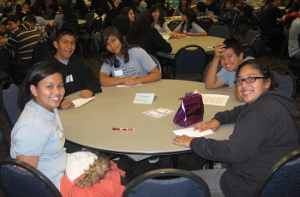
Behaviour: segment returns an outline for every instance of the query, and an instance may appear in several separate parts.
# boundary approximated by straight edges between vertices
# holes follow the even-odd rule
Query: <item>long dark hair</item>
[[[70,5],[67,1],[60,1],[59,4],[62,8],[62,13],[64,14],[63,19],[64,22],[71,21],[76,21],[76,23],[78,19],[76,15],[73,11],[73,10]]]
[[[37,87],[39,82],[50,75],[57,73],[61,74],[62,77],[63,75],[63,74],[61,70],[55,66],[50,62],[46,61],[44,61],[34,65],[33,69],[32,69],[28,74],[24,80],[20,89],[18,97],[18,106],[23,110],[27,102],[34,98],[30,89],[30,85],[33,85]]]
[[[276,90],[278,86],[278,85],[275,79],[269,66],[260,60],[255,59],[251,59],[251,60],[244,61],[238,68],[236,73],[236,77],[238,77],[238,75],[241,69],[242,68],[247,65],[251,66],[254,69],[258,71],[262,74],[265,79],[263,80],[270,79],[271,81],[270,85],[269,90]]]
[[[152,13],[156,11],[158,8],[158,10],[160,14],[158,20],[159,25],[162,27],[165,21],[165,20],[162,13],[162,8],[158,5],[153,5],[150,9],[151,16],[152,18]]]
[[[188,8],[189,6],[189,0],[185,0],[187,1],[186,7],[183,7],[181,0],[180,1],[178,8],[181,14],[183,12],[183,8]]]
[[[143,35],[151,28],[150,25],[150,21],[148,17],[144,15],[143,14],[140,18],[133,23],[127,35],[126,40],[130,43],[135,40],[139,38]]]
[[[192,30],[192,24],[194,20],[194,13],[192,9],[188,7],[187,8],[183,8],[182,11],[182,15],[185,15],[186,16],[188,20],[186,32],[187,31],[188,33],[191,28]],[[184,21],[181,26],[181,31],[180,31],[182,34],[185,24],[187,23]]]
[[[106,28],[103,33],[101,39],[101,51],[103,51],[101,55],[100,62],[101,66],[104,63],[110,64],[110,65],[115,67],[116,68],[120,67],[121,63],[120,62],[116,57],[116,54],[109,52],[106,48],[106,44],[110,36],[116,36],[119,40],[122,45],[121,52],[122,55],[124,55],[124,61],[125,63],[129,62],[129,58],[128,49],[132,48],[132,46],[128,45],[128,44],[125,39],[125,38],[115,27],[111,26],[111,27]]]

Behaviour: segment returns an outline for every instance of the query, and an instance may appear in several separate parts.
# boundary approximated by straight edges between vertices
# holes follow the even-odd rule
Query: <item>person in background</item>
[[[4,20],[1,24],[0,22],[0,34],[1,38],[7,38],[10,32],[10,30],[11,29],[7,28],[8,23],[6,19],[5,22]]]
[[[126,6],[122,8],[120,14],[120,15],[124,15],[127,16],[130,22],[131,23],[133,23],[134,22],[136,18],[135,19],[135,14],[133,8],[129,7],[130,6]]]
[[[104,11],[106,14],[109,13],[110,9],[109,8],[108,3],[113,7],[111,8],[115,9],[115,6],[112,0],[92,0],[91,3],[90,10],[95,10],[97,12],[98,9],[104,9]]]
[[[188,0],[180,0],[180,4],[179,5],[174,11],[173,16],[181,16],[182,12],[183,12],[183,8],[188,8],[189,4]]]
[[[291,58],[295,58],[300,60],[300,54],[299,43],[300,25],[300,18],[296,18],[292,23],[289,32],[288,49],[289,53],[289,57]]]
[[[77,10],[81,11],[83,17],[88,13],[89,9],[89,7],[85,4],[84,0],[76,0],[76,2],[73,8],[73,10]]]
[[[153,27],[161,34],[170,34],[171,32],[171,31],[168,26],[162,14],[162,10],[160,6],[158,5],[153,5],[150,9],[151,14],[153,18]]]
[[[147,3],[143,0],[135,0],[135,6],[137,9],[136,13],[143,13],[147,7]]]
[[[296,1],[295,3],[294,1],[292,7],[293,8],[289,9],[293,11],[288,13],[284,16],[285,19],[285,23],[287,20],[288,18],[295,17],[300,18],[300,12],[299,14],[300,7],[300,3]],[[287,25],[286,23],[284,24]],[[288,25],[290,25],[289,23]]]
[[[227,27],[231,27],[232,23],[232,22],[234,18],[237,13],[238,12],[234,9],[234,0],[226,0],[225,7],[224,13],[223,11],[220,15],[218,15],[210,14],[211,19],[218,19],[218,21],[223,22],[229,26]]]
[[[293,7],[293,3],[296,2],[300,3],[299,0],[289,0],[288,4],[286,5],[285,9],[287,13],[291,13],[294,12]]]
[[[233,133],[225,140],[219,140],[207,139],[203,137],[196,138],[185,136],[176,136],[173,140],[174,144],[188,147],[194,151],[202,158],[213,161],[219,161],[225,163],[224,169],[201,170],[191,171],[200,177],[207,183],[213,197],[218,196],[223,196],[230,197],[235,196],[244,197],[253,196],[259,184],[264,178],[273,166],[281,159],[292,151],[299,149],[296,126],[293,121],[299,114],[294,101],[289,95],[282,91],[277,89],[277,84],[269,67],[264,63],[259,60],[248,60],[239,66],[237,71],[235,83],[239,92],[246,104],[238,106],[233,109],[222,112],[218,112],[210,121],[197,124],[193,129],[200,132],[209,129],[218,132],[217,129],[222,125],[235,123]]]
[[[118,8],[119,12],[120,13],[121,13],[123,8],[126,7],[130,7],[133,11],[134,14],[136,11],[136,7],[134,5],[134,1],[132,0],[122,0],[119,4]]]
[[[48,37],[48,35],[45,30],[45,27],[38,24],[36,20],[35,16],[31,15],[29,15],[25,17],[24,20],[25,21],[29,23],[31,27],[37,31],[40,35],[42,39],[47,39]]]
[[[227,84],[226,90],[230,91],[235,92],[236,97],[240,100],[242,99],[238,91],[234,82],[236,75],[236,71],[238,70],[238,66],[243,63],[243,56],[244,56],[242,44],[238,41],[232,38],[228,38],[222,43],[218,43],[215,48],[214,56],[205,78],[205,88],[209,89],[220,88]],[[219,61],[222,66],[222,70],[218,72]]]
[[[47,28],[51,29],[53,28],[51,24],[46,21],[45,19],[40,16],[38,15],[40,15],[40,11],[38,6],[35,4],[31,6],[30,9],[30,13],[35,16],[36,20],[37,23],[41,26],[47,27]]]
[[[14,14],[12,8],[10,7],[5,7],[3,13],[1,20],[1,23],[6,20],[7,20],[8,17]]]
[[[207,8],[207,12],[208,14],[219,15],[221,14],[221,11],[219,7],[216,2],[217,1],[211,0],[206,0]]]
[[[56,15],[53,22],[53,27],[54,25],[55,30],[59,30],[62,27],[63,23],[73,21],[78,22],[78,20],[77,16],[73,11],[70,5],[67,1],[63,1],[63,0],[59,2],[59,10],[63,12],[61,13]]]
[[[21,5],[18,3],[17,4],[17,0],[10,0],[11,4],[10,6],[12,9],[14,14],[19,13],[22,9]]]
[[[103,33],[101,40],[102,45],[101,47],[103,52],[102,52],[100,60],[101,68],[99,76],[100,81],[102,86],[106,86],[123,85],[130,86],[157,81],[161,79],[161,74],[158,69],[156,63],[152,59],[143,49],[136,47],[130,46],[126,41],[123,35],[114,27],[108,27]]]
[[[129,16],[123,15],[118,15],[115,20],[113,25],[123,36],[127,36],[129,30],[131,25],[130,21],[128,17]]]
[[[18,104],[22,112],[11,133],[11,143],[10,156],[21,160],[35,167],[51,180],[58,189],[60,189],[60,182],[65,172],[67,161],[66,149],[64,148],[65,138],[64,131],[57,109],[65,93],[62,71],[49,62],[42,62],[34,67],[25,79],[20,90],[18,98]]]
[[[143,15],[143,16],[134,22],[128,33],[126,37],[126,39],[128,43],[133,45],[137,45],[144,49],[147,53],[152,55],[156,58],[158,52],[171,53],[172,49],[171,45],[162,37],[156,29],[151,27],[151,23],[149,17]]]
[[[55,66],[63,71],[65,82],[64,86],[66,91],[65,96],[67,96],[75,92],[80,91],[79,96],[81,98],[88,98],[92,97],[96,93],[102,92],[100,84],[98,79],[90,68],[83,61],[73,54],[75,50],[76,44],[76,34],[74,30],[69,28],[63,28],[56,32],[55,38],[53,44],[57,51],[53,53],[48,53],[45,61],[51,62]],[[69,108],[74,107],[74,103],[70,100],[68,98],[64,98],[60,104],[60,108],[65,109]]]
[[[182,22],[177,26],[175,30],[169,34],[177,38],[191,36],[206,36],[207,34],[208,33],[204,30],[194,22],[193,23],[194,15],[193,10],[189,8],[183,8],[181,15],[183,22]]]
[[[210,16],[206,13],[207,7],[207,5],[203,2],[199,2],[196,4],[196,8],[195,6],[194,11],[196,15],[196,20],[208,19],[209,18],[210,20]]]
[[[20,14],[22,18],[30,14],[30,7],[28,3],[24,3],[23,2],[22,7],[21,11],[17,14]]]

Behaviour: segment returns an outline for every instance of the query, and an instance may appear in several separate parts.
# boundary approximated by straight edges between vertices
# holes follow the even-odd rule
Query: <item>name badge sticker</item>
[[[121,69],[119,70],[114,71],[114,75],[117,77],[119,77],[123,76],[123,70]]]
[[[155,96],[156,97],[154,93],[137,93],[135,96],[133,103],[140,104],[152,104],[154,100]]]

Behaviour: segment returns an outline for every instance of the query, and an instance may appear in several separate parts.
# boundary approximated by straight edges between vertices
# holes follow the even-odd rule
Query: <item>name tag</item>
[[[123,70],[121,69],[119,70],[114,71],[114,75],[117,77],[119,77],[123,76]]]
[[[73,82],[73,77],[71,73],[70,75],[66,76],[66,83]]]

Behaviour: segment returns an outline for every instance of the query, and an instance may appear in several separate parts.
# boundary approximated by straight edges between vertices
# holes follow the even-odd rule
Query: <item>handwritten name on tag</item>
[[[135,96],[133,103],[140,104],[152,104],[154,100],[155,96],[155,94],[153,93],[137,93]]]

